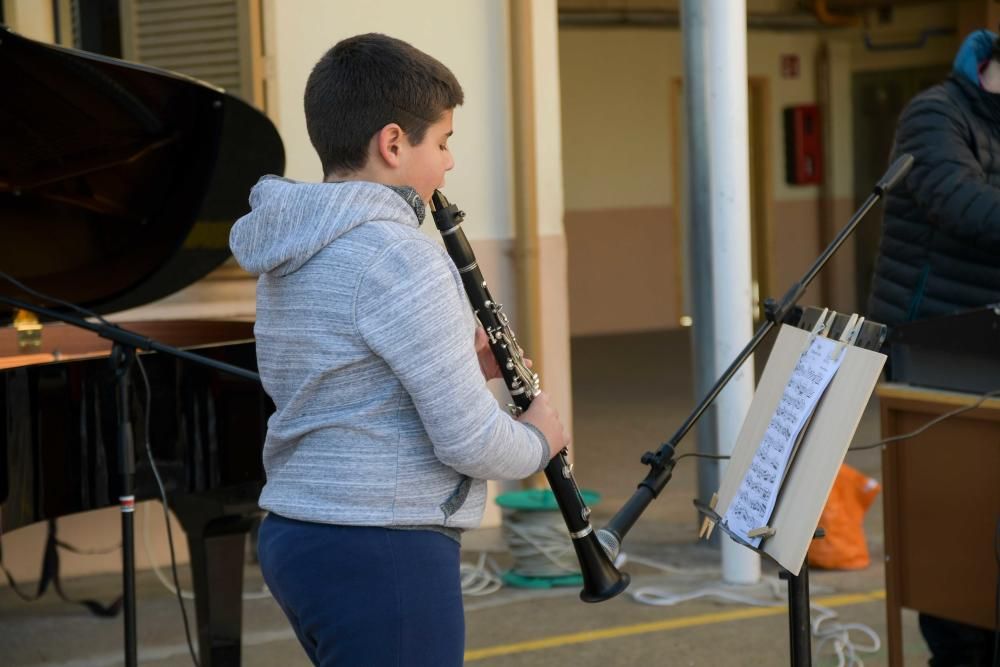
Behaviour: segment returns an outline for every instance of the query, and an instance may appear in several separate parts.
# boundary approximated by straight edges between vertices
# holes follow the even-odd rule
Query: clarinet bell
[[[614,597],[626,589],[630,582],[629,574],[619,573],[592,532],[586,538],[574,539],[573,543],[579,561],[584,582],[580,597],[582,601],[590,603],[602,602]]]

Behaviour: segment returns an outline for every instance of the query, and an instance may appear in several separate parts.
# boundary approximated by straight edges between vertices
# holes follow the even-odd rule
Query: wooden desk
[[[975,409],[947,419],[913,438],[885,446],[883,453],[884,515],[889,665],[902,665],[901,607],[993,630],[997,575],[996,534],[1000,517],[1000,399],[990,399]],[[883,438],[915,430],[938,415],[978,400],[975,395],[884,383],[877,390],[880,406]]]

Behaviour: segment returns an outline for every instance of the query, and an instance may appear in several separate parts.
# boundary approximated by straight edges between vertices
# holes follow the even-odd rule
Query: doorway
[[[860,72],[852,76],[852,100],[854,163],[854,176],[853,187],[855,208],[860,207],[888,166],[898,117],[905,106],[917,93],[943,80],[950,71],[950,65],[942,65],[909,69]],[[862,309],[866,308],[872,275],[881,237],[880,216],[879,221],[868,219],[855,230],[856,269],[857,302]]]

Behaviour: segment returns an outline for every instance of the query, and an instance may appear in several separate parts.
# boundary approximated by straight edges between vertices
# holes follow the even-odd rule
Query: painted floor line
[[[499,656],[554,648],[642,634],[756,618],[787,614],[787,606],[745,608],[658,621],[554,636],[528,641],[469,650],[465,654],[465,661],[469,662]],[[876,590],[868,592],[814,598],[811,602],[830,608],[885,600],[885,590]]]

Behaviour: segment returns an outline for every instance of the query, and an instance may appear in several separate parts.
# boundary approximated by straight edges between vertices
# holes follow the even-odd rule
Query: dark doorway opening
[[[909,100],[921,91],[944,80],[950,70],[950,63],[918,68],[859,72],[852,76],[854,166],[854,190],[855,207],[859,207],[888,166],[898,117]],[[881,235],[880,215],[874,214],[855,230],[857,303],[865,309]]]

